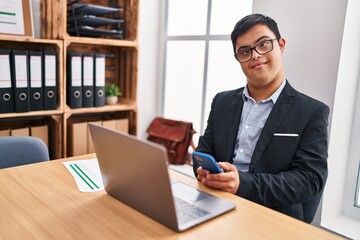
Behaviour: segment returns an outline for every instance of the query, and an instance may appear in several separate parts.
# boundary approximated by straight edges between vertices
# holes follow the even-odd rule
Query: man
[[[259,14],[251,14],[240,20],[236,25],[231,35],[235,56],[247,78],[247,84],[244,88],[218,93],[213,100],[207,126],[204,135],[200,137],[196,151],[207,153],[213,156],[225,173],[211,174],[207,170],[203,169],[194,161],[194,172],[198,180],[207,186],[229,192],[273,209],[306,222],[312,222],[327,178],[328,117],[330,109],[324,104],[293,89],[285,78],[284,71],[283,56],[286,40],[281,37],[276,22],[269,17]]]

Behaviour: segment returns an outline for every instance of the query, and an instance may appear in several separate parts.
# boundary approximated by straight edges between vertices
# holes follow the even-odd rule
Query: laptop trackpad
[[[195,188],[180,182],[176,182],[171,184],[172,191],[173,195],[182,199],[189,202],[195,202],[203,200],[211,196],[211,195],[208,194],[200,191]]]

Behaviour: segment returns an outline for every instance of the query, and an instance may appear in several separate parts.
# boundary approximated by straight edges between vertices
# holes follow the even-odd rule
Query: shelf
[[[121,14],[121,19],[123,19],[122,27],[124,39],[117,39],[109,37],[84,37],[70,36],[67,31],[67,22],[66,7],[62,12],[62,23],[58,24],[59,28],[54,33],[54,27],[51,34],[55,34],[64,41],[64,73],[68,73],[66,62],[69,53],[93,54],[93,53],[106,55],[106,70],[105,79],[106,85],[114,84],[120,87],[122,94],[119,98],[119,103],[115,105],[106,105],[102,107],[79,108],[73,109],[65,102],[64,106],[64,130],[63,134],[64,138],[64,155],[69,154],[72,147],[69,134],[73,124],[77,123],[81,124],[86,122],[95,121],[102,121],[114,119],[128,119],[129,123],[129,134],[137,135],[137,72],[138,50],[137,32],[138,18],[138,0],[127,1],[119,0],[118,5],[124,9]],[[109,3],[107,0],[86,0],[86,3],[105,5]],[[64,74],[64,89],[67,89],[67,76]]]
[[[4,41],[19,42],[33,43],[46,44],[54,44],[59,46],[63,44],[63,41],[59,40],[47,39],[41,39],[26,37],[18,36],[6,35],[0,34],[0,41]]]
[[[0,48],[10,50],[35,51],[45,52],[48,51],[52,51],[56,52],[57,57],[56,62],[57,62],[56,69],[57,73],[56,90],[57,101],[56,105],[56,109],[51,110],[37,111],[20,112],[4,113],[0,113],[0,118],[22,117],[35,116],[46,116],[60,114],[63,112],[63,94],[64,96],[63,87],[63,51],[63,41],[59,40],[37,39],[25,37],[16,37],[1,35],[0,38]]]
[[[97,113],[110,112],[129,111],[135,111],[137,110],[137,106],[136,102],[130,102],[126,103],[119,103],[115,105],[107,105],[103,107],[96,107],[86,108],[72,109],[67,106],[65,108],[65,113],[69,114],[68,115],[74,114],[78,114]]]
[[[0,114],[0,118],[8,118],[21,117],[25,117],[42,116],[48,116],[62,114],[63,112],[63,110],[51,110],[47,111],[35,111],[20,113],[4,113]]]
[[[72,124],[97,121],[128,120],[128,133],[137,135],[137,83],[138,45],[137,36],[139,6],[139,0],[116,0],[110,1],[124,9],[119,15],[125,21],[121,23],[124,39],[81,37],[70,36],[67,32],[67,0],[41,0],[41,33],[42,39],[20,36],[0,34],[0,48],[7,50],[52,51],[56,51],[57,55],[58,70],[57,91],[57,110],[34,111],[19,113],[0,113],[0,129],[7,133],[8,129],[18,129],[39,126],[47,126],[49,130],[48,135],[51,159],[66,157],[71,143],[68,134]],[[96,107],[72,109],[66,103],[67,85],[67,55],[70,52],[105,54],[105,83],[119,86],[122,94],[119,98],[119,103],[115,105],[107,105],[100,107]],[[108,6],[109,0],[82,0],[87,3]]]
[[[0,131],[5,132],[11,133],[16,132],[15,135],[19,136],[18,134],[27,136],[29,135],[33,135],[32,129],[35,127],[46,127],[48,135],[47,140],[49,150],[50,158],[53,159],[57,159],[62,157],[62,151],[63,147],[62,142],[62,111],[61,113],[48,115],[37,115],[25,114],[13,115],[7,114],[8,118],[0,117]],[[53,113],[55,111],[47,111]]]
[[[67,0],[42,0],[42,21],[48,21],[49,23],[44,25],[42,29],[42,38],[62,39],[66,39],[70,36],[67,32],[67,12],[68,8],[67,4]],[[136,41],[138,33],[138,22],[139,4],[139,0],[131,0],[127,1],[121,0],[116,1],[100,0],[85,0],[82,2],[90,4],[95,4],[101,6],[109,6],[109,2],[117,2],[116,7],[122,8],[123,10],[119,12],[120,18],[124,20],[122,24],[123,35],[123,39],[129,41]]]
[[[125,47],[129,47],[138,48],[138,44],[136,41],[122,40],[110,39],[96,38],[84,37],[80,37],[66,36],[68,37],[64,38],[65,47],[69,46],[70,44],[77,43],[81,44],[98,45],[110,46]]]

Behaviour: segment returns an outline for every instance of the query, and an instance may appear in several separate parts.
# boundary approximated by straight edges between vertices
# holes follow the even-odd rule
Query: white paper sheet
[[[24,34],[25,30],[24,29],[24,23],[23,14],[22,1],[18,0],[1,0],[0,3],[0,32],[2,33],[15,34]]]
[[[78,187],[81,192],[92,192],[104,190],[104,188],[100,171],[97,159],[91,159],[89,160],[85,160],[71,161],[63,162],[63,164],[73,176]]]

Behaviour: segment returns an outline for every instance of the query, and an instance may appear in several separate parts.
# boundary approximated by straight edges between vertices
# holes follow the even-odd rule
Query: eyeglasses
[[[234,55],[238,62],[243,63],[249,61],[252,57],[253,50],[255,50],[258,54],[263,55],[273,50],[273,42],[277,40],[278,39],[270,39],[261,42],[254,46],[254,47],[242,49],[239,49],[235,55]]]

